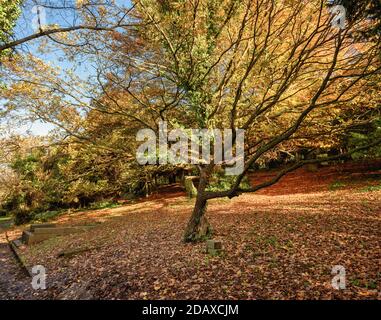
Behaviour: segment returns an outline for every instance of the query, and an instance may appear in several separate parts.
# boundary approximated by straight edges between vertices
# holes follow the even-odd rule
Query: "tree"
[[[199,171],[198,192],[194,209],[184,235],[184,241],[198,241],[210,235],[211,228],[206,217],[208,200],[225,197],[232,198],[247,192],[254,192],[274,184],[286,174],[305,164],[328,160],[313,159],[296,161],[286,168],[275,178],[264,183],[244,188],[242,182],[248,171],[270,154],[290,149],[309,140],[315,148],[323,136],[327,144],[358,121],[369,109],[360,107],[361,93],[369,84],[369,79],[380,71],[379,39],[369,39],[360,43],[352,38],[353,31],[364,22],[364,18],[349,21],[344,29],[336,28],[325,1],[274,0],[208,0],[170,1],[136,0],[130,15],[138,23],[128,30],[109,31],[107,37],[85,32],[80,39],[73,36],[67,39],[73,48],[65,48],[67,54],[92,56],[97,74],[85,84],[72,76],[65,80],[46,71],[48,67],[30,57],[21,58],[17,69],[10,72],[11,90],[4,93],[15,108],[22,103],[33,115],[54,123],[79,141],[95,141],[84,125],[89,114],[116,118],[131,130],[119,131],[120,137],[127,137],[133,148],[134,133],[140,128],[151,128],[158,131],[160,121],[167,121],[171,128],[220,129],[232,129],[234,144],[237,138],[237,129],[244,129],[246,134],[244,169],[225,190],[213,191],[209,188],[214,175],[221,167],[216,163],[196,165]],[[381,142],[377,139],[348,152],[363,150]],[[85,38],[86,45],[75,46]],[[369,108],[375,108],[373,101],[369,101]],[[379,91],[379,83],[373,89]],[[348,53],[355,47],[355,53]]]
[[[330,127],[337,114],[329,114],[329,108],[345,109],[345,104],[353,100],[364,85],[368,76],[379,70],[376,43],[367,42],[363,44],[355,62],[345,54],[353,43],[350,33],[361,21],[350,22],[345,30],[336,29],[331,25],[332,18],[323,1],[312,1],[307,4],[301,1],[189,1],[161,2],[157,4],[152,1],[136,1],[142,17],[150,22],[150,32],[146,32],[149,43],[156,43],[161,49],[160,63],[150,60],[166,74],[166,79],[173,79],[173,86],[181,90],[187,117],[201,128],[242,128],[246,130],[247,142],[253,146],[246,145],[246,159],[244,171],[237,177],[231,189],[219,192],[206,192],[215,165],[200,165],[200,179],[195,207],[184,236],[185,241],[194,241],[204,238],[210,230],[205,214],[208,200],[221,197],[233,198],[245,192],[253,192],[277,182],[281,176],[307,162],[297,162],[283,172],[275,179],[244,190],[240,188],[242,180],[249,169],[267,153],[296,138],[299,132],[308,133],[308,127],[319,128],[318,135],[323,135],[325,126]]]

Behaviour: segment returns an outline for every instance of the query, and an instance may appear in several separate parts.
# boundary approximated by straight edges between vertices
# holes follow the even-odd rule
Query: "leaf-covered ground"
[[[0,271],[1,269],[0,278],[0,300],[6,299],[10,299],[31,298],[32,293],[30,289],[30,281],[21,270],[20,266],[16,262],[14,257],[10,250],[6,240],[4,234],[0,234]]]
[[[22,250],[28,265],[44,265],[47,270],[47,291],[20,292],[17,298],[44,298],[67,299],[73,298],[86,299],[381,299],[381,192],[368,187],[380,182],[373,170],[340,167],[339,171],[326,168],[319,171],[319,177],[302,169],[285,179],[278,185],[257,194],[244,195],[233,200],[213,200],[208,207],[208,217],[214,229],[216,239],[222,240],[225,252],[217,257],[205,254],[205,244],[185,244],[181,242],[182,234],[193,205],[175,185],[164,193],[120,208],[79,213],[64,216],[57,222],[70,225],[94,222],[102,222],[93,229],[85,233],[56,238]],[[340,264],[346,268],[346,289],[338,291],[332,288],[332,267]],[[57,258],[60,251],[85,247],[93,249],[67,258]],[[252,181],[261,181],[265,174],[253,176]],[[17,236],[18,229],[10,235]]]

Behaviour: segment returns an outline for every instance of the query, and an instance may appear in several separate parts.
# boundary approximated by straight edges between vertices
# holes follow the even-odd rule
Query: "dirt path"
[[[23,299],[31,299],[32,297],[30,281],[23,273],[14,256],[10,249],[5,236],[5,230],[0,226],[0,293],[0,300]]]

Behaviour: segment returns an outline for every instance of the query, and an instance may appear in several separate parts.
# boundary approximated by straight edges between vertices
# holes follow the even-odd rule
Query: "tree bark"
[[[203,241],[211,236],[212,232],[210,225],[205,215],[207,208],[207,200],[205,196],[205,190],[208,182],[210,170],[206,169],[201,170],[199,185],[197,192],[197,196],[195,205],[193,211],[192,215],[189,221],[184,234],[184,242],[192,242]]]

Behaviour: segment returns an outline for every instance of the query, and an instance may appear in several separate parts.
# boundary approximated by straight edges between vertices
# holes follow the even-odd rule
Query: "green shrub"
[[[14,222],[16,225],[20,225],[25,224],[29,222],[33,219],[33,214],[29,211],[24,209],[20,209],[14,212]]]
[[[227,176],[223,174],[219,173],[221,174],[214,174],[207,188],[207,191],[217,192],[220,191],[226,191],[230,189],[233,185],[235,181],[236,177],[234,176]],[[241,190],[242,189],[247,189],[251,187],[251,186],[247,177],[245,176],[242,181],[240,185]]]
[[[360,147],[365,146],[371,143],[375,140],[381,138],[381,118],[375,120],[372,124],[367,126],[358,132],[351,132],[348,141],[348,145],[349,149],[354,149]],[[372,148],[368,149],[358,152],[352,154],[352,159],[357,160],[361,159],[376,158],[381,157],[381,145],[377,145]]]
[[[115,208],[120,206],[121,205],[117,203],[111,200],[112,201],[104,201],[91,204],[90,209],[102,209],[111,208]]]
[[[6,216],[8,212],[6,212],[8,211],[2,208],[0,208],[0,217],[2,217]]]

